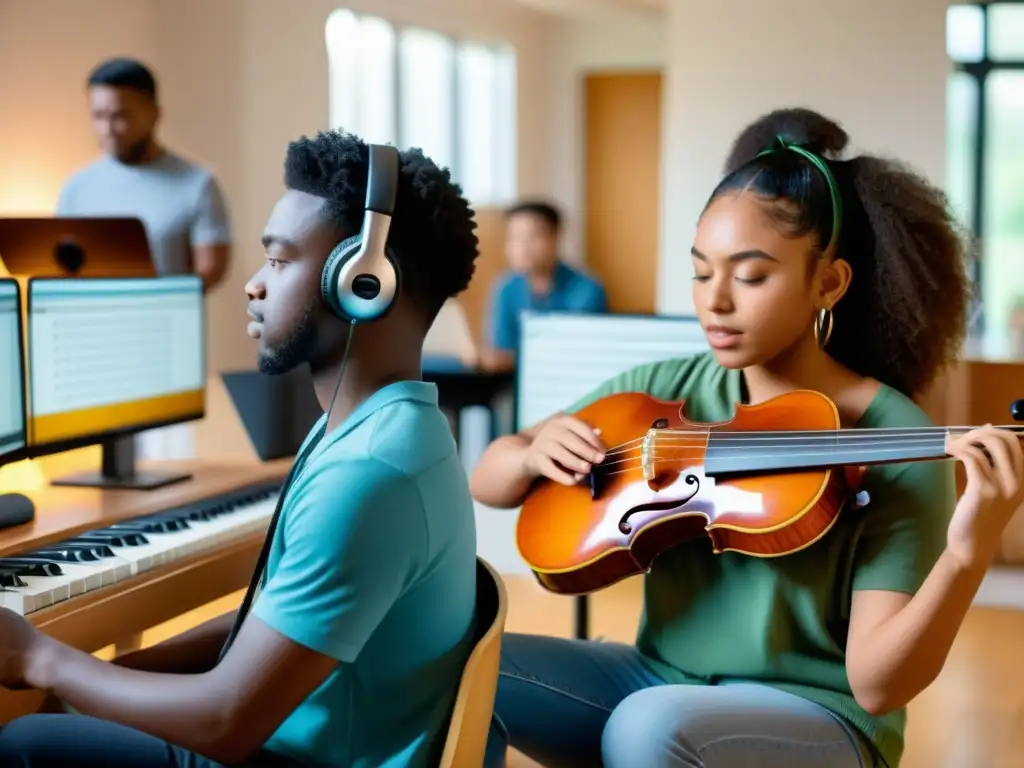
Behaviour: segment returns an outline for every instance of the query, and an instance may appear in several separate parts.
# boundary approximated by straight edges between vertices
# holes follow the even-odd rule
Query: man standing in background
[[[559,239],[561,228],[561,215],[553,205],[540,201],[523,201],[506,211],[506,254],[511,270],[494,285],[490,298],[488,340],[483,358],[485,367],[496,370],[508,370],[515,366],[515,351],[519,340],[520,313],[525,310],[603,313],[609,310],[605,289],[597,279],[559,259]]]
[[[146,229],[153,265],[158,275],[195,274],[202,279],[207,292],[225,277],[230,261],[230,235],[227,208],[216,178],[207,170],[172,153],[159,144],[155,132],[161,115],[155,78],[147,67],[136,60],[117,58],[103,62],[89,74],[87,85],[92,127],[104,155],[75,173],[62,188],[55,215],[73,217],[138,217]],[[136,434],[135,449],[145,459],[187,459],[195,457],[193,427],[184,423]]]
[[[105,155],[77,172],[64,184],[57,206],[57,216],[89,217],[130,216],[139,218],[145,226],[156,273],[163,275],[195,274],[201,277],[207,291],[219,283],[227,272],[230,256],[230,236],[227,209],[219,184],[209,171],[172,153],[159,144],[155,134],[160,115],[155,78],[146,66],[135,60],[119,58],[101,63],[87,78],[92,127]]]

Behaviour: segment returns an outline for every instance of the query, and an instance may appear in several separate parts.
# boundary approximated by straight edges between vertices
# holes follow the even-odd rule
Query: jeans
[[[668,685],[646,665],[636,647],[618,644],[506,633],[503,639],[499,681],[486,759],[486,768],[503,768],[509,745],[547,768],[603,767],[612,768],[869,768],[875,764],[864,740],[848,725],[821,706],[800,697],[752,682],[711,685]]]
[[[79,714],[34,714],[19,718],[0,728],[0,765],[4,768],[225,768],[222,764],[126,726]],[[294,765],[291,761],[268,753],[264,753],[243,764],[245,768],[283,768]]]

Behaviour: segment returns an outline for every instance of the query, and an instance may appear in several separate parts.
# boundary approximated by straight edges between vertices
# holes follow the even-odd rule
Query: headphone
[[[350,322],[375,320],[385,315],[392,308],[400,286],[400,275],[397,262],[387,244],[397,194],[399,175],[399,153],[396,147],[386,145],[370,144],[366,195],[361,233],[344,240],[335,247],[325,262],[321,277],[321,295],[331,312],[340,319]]]

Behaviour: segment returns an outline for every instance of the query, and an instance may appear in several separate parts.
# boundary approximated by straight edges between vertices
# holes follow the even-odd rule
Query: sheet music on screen
[[[638,365],[701,353],[709,348],[696,316],[638,315],[601,315],[527,312],[522,315],[520,345],[517,358],[516,429],[524,429],[567,407],[607,379]]]
[[[29,293],[29,358],[31,363],[30,434],[33,444],[45,444],[137,425],[170,422],[202,410],[205,385],[205,359],[202,281],[193,275],[153,278],[48,279],[31,281]]]

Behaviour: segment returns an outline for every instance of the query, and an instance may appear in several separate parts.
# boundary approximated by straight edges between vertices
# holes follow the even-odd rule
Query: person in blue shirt
[[[483,357],[486,367],[500,370],[514,367],[516,349],[518,345],[521,313],[525,310],[600,313],[609,311],[608,300],[605,289],[599,280],[559,258],[559,239],[561,228],[561,215],[557,208],[546,202],[529,200],[518,203],[506,212],[506,255],[511,269],[494,284],[489,301],[488,336]]]
[[[362,227],[370,153],[366,144],[350,134],[331,132],[291,143],[285,163],[286,190],[274,208],[262,236],[267,259],[247,285],[250,336],[259,340],[259,369],[277,375],[308,363],[324,413],[302,447],[271,531],[265,560],[239,614],[224,616],[165,643],[105,662],[38,632],[22,616],[0,608],[0,686],[42,688],[78,714],[34,714],[0,727],[0,765],[126,768],[218,768],[222,766],[342,766],[354,768],[424,768],[438,763],[463,668],[475,638],[476,541],[473,505],[466,476],[434,386],[420,380],[422,342],[443,301],[468,287],[478,252],[472,211],[449,175],[415,149],[399,154],[395,210],[387,242],[401,278],[391,310],[378,319],[352,324],[322,289],[329,254]]]

